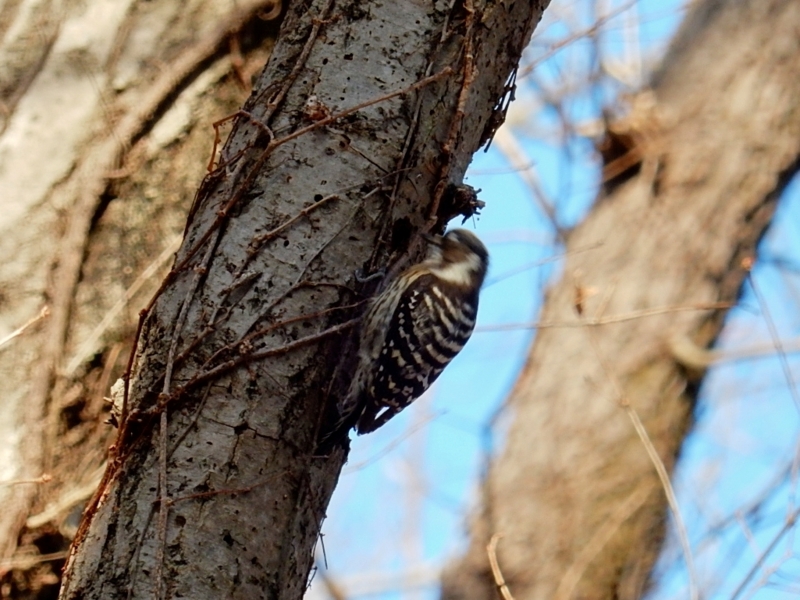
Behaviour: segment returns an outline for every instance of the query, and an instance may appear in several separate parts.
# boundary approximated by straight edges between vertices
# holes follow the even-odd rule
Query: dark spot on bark
[[[365,19],[369,16],[369,12],[358,4],[359,3],[355,3],[345,9],[344,10],[344,14],[348,17],[350,21],[355,21]]]
[[[240,435],[245,432],[248,428],[247,424],[242,424],[236,425],[234,428],[234,432],[236,435]]]
[[[335,150],[331,148],[326,148],[325,153],[326,155],[331,156],[335,154]]]
[[[319,194],[315,194],[314,197],[314,201],[317,202],[321,201],[323,199],[323,195]],[[323,181],[322,183],[324,184],[325,182]]]
[[[301,369],[301,370],[288,378],[289,389],[304,389],[304,387],[308,386],[308,374],[305,369]]]
[[[641,156],[640,141],[631,133],[621,128],[617,131],[612,123],[606,129],[605,136],[596,146],[601,155],[605,167],[625,159],[627,166],[622,169],[617,169],[613,176],[606,177],[603,183],[603,195],[607,196],[615,189],[638,174],[641,169]]]
[[[288,246],[290,243],[288,239],[285,239],[283,243],[284,248],[285,247],[289,247]]]
[[[345,59],[343,60],[353,60],[353,54],[351,53],[347,53],[349,54],[345,54],[343,58]]]
[[[61,410],[61,417],[66,429],[71,429],[83,423],[82,412],[86,405],[85,399],[79,397]]]
[[[175,519],[175,523],[180,527],[181,527],[185,526],[186,522],[186,518],[182,515],[178,515]]]
[[[234,540],[230,534],[229,530],[224,530],[222,539],[229,547],[233,545]]]
[[[32,542],[38,549],[41,554],[48,554],[59,551],[63,549],[64,540],[63,536],[55,532],[51,533],[43,533]]]
[[[328,61],[327,57],[326,59],[325,57],[322,62],[323,65],[327,65]]]
[[[408,246],[412,232],[412,227],[408,218],[401,218],[394,223],[392,228],[391,243],[391,251],[394,252],[405,250]]]
[[[327,180],[322,180],[321,183],[321,185],[327,185]],[[341,141],[340,144],[342,143]]]

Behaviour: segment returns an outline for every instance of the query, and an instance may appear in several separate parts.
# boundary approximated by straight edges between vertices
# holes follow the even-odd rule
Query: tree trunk
[[[447,184],[459,184],[472,155],[499,123],[506,82],[547,2],[370,3],[317,0],[288,2],[278,43],[220,154],[218,165],[204,180],[191,209],[183,244],[143,323],[129,392],[122,402],[120,432],[99,489],[83,517],[68,564],[61,598],[171,597],[298,598],[303,595],[321,522],[347,451],[338,447],[327,457],[314,456],[315,440],[332,403],[344,391],[350,360],[352,322],[375,284],[359,284],[352,273],[398,264],[419,254],[418,231],[438,229],[465,208],[454,203]],[[71,188],[65,208],[95,217],[108,181],[102,176],[91,187]],[[154,222],[145,220],[140,235],[151,235]],[[50,355],[51,374],[64,356]],[[93,222],[82,220],[84,238]],[[40,400],[47,399],[51,376]]]
[[[536,340],[507,406],[513,417],[505,448],[490,468],[483,486],[481,507],[472,524],[469,551],[444,577],[443,598],[450,600],[495,598],[498,581],[505,581],[514,599],[634,599],[642,596],[663,537],[667,501],[654,465],[660,461],[670,473],[691,421],[700,373],[680,357],[687,342],[705,348],[718,336],[725,310],[707,310],[716,303],[734,303],[782,188],[796,170],[800,143],[800,62],[800,5],[792,0],[749,0],[735,2],[705,1],[691,11],[653,81],[652,91],[640,94],[629,117],[611,127],[609,140],[634,140],[624,158],[641,157],[627,172],[613,173],[613,156],[607,156],[607,194],[600,197],[588,218],[569,235],[567,249],[600,246],[596,251],[568,254],[563,279],[548,292]],[[639,435],[633,423],[641,420],[647,435]],[[659,459],[647,455],[650,441]],[[498,558],[493,572],[489,555]],[[687,308],[661,312],[660,307]],[[493,538],[494,553],[486,551]]]

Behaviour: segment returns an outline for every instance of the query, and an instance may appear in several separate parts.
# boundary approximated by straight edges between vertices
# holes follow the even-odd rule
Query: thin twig
[[[18,485],[37,484],[43,484],[52,481],[52,476],[48,474],[44,474],[39,477],[32,479],[21,479],[5,481],[0,482],[0,488],[14,486]]]
[[[669,349],[677,361],[684,365],[697,369],[704,369],[714,364],[744,360],[753,360],[767,358],[773,358],[776,353],[774,342],[756,344],[736,348],[716,349],[709,349],[701,347],[686,335],[674,335],[669,340]],[[789,339],[782,339],[780,343],[785,355],[800,352],[800,336]]]
[[[251,485],[232,488],[227,488],[176,496],[170,500],[173,505],[183,501],[209,498],[222,495],[241,494],[246,493],[265,485],[273,482],[280,476],[289,474],[289,470],[283,470],[268,477],[262,479]]]
[[[332,600],[348,600],[347,596],[344,592],[341,586],[330,573],[326,565],[317,562],[317,572],[322,583],[325,589]]]
[[[791,530],[800,514],[800,510],[795,510],[786,520],[783,526],[759,557],[743,579],[732,595],[730,600],[736,600],[746,588],[748,584],[757,571],[761,568],[768,556],[769,556],[786,533]]]
[[[464,26],[464,57],[463,78],[454,116],[445,142],[441,153],[442,157],[441,165],[437,176],[438,182],[435,189],[428,214],[429,228],[434,225],[438,217],[439,206],[449,181],[450,173],[452,166],[453,152],[466,112],[467,99],[475,79],[476,73],[473,49],[473,31],[475,16],[473,0],[464,0],[463,8],[465,13]]]
[[[266,334],[294,323],[311,320],[342,310],[349,310],[358,307],[361,303],[342,306],[336,306],[310,314],[305,314],[285,319],[277,323],[274,323],[246,335],[232,343],[224,346],[218,350],[201,366],[201,370],[206,368],[214,362],[218,358],[226,352],[231,352],[238,348],[244,351],[248,346],[252,347],[257,338],[265,336]]]
[[[273,229],[254,238],[250,243],[250,247],[255,249],[259,247],[268,240],[273,238],[298,220],[302,217],[308,217],[309,214],[321,206],[334,199],[341,200],[341,197],[337,194],[330,194],[309,206],[298,211],[296,215]]]
[[[231,294],[242,286],[261,277],[264,272],[246,272],[247,267],[257,254],[257,249],[253,249],[254,242],[251,242],[246,259],[237,269],[232,276],[232,283],[222,291],[204,330],[194,337],[190,344],[176,357],[176,362],[179,363],[210,334],[217,330],[222,322],[230,315],[232,306],[228,306],[220,315]],[[300,210],[297,214],[260,237],[259,247],[267,239],[275,236],[302,216],[308,217],[311,212],[325,203],[335,198],[341,199],[343,193],[360,188],[363,184],[359,183],[349,187],[341,189],[310,206]],[[304,270],[293,285],[282,295],[269,304],[269,310],[285,297],[292,291],[311,284],[303,279]],[[345,285],[328,283],[316,283],[315,285],[329,285],[353,291]],[[319,254],[318,251],[315,256],[305,262],[309,265]],[[268,313],[268,309],[261,309],[264,314]]]
[[[91,497],[101,480],[106,467],[105,461],[87,477],[85,481],[76,487],[70,487],[60,492],[58,497],[53,501],[47,504],[42,512],[28,517],[25,522],[25,526],[30,530],[43,526]]]
[[[0,338],[0,348],[15,338],[21,335],[29,328],[41,320],[49,316],[50,311],[48,306],[44,306],[36,316],[31,318],[24,324],[13,332],[2,338]]]
[[[168,242],[161,254],[144,269],[111,309],[107,311],[100,323],[96,325],[85,341],[81,344],[66,368],[65,374],[70,377],[89,355],[94,352],[99,340],[116,319],[120,313],[146,282],[150,280],[169,259],[174,256],[180,245],[181,239],[177,236]]]
[[[167,452],[168,409],[165,405],[161,410],[159,424],[158,465],[159,463],[158,484],[159,491],[158,498],[158,510],[155,567],[155,600],[162,600],[162,584],[166,542],[170,501],[167,483]]]
[[[491,538],[489,543],[487,546],[487,553],[495,583],[497,588],[504,600],[515,600],[509,589],[502,574],[497,557],[496,550],[498,542],[502,534],[496,533]]]
[[[65,559],[68,555],[70,551],[59,551],[52,553],[28,556],[20,556],[0,562],[0,571],[5,572],[12,570],[29,570],[35,565],[40,563]]]
[[[221,364],[195,377],[190,383],[194,385],[207,381],[213,380],[225,373],[240,365],[289,352],[298,348],[323,339],[346,330],[356,325],[360,319],[353,319],[341,324],[329,328],[321,332],[307,336],[281,346],[239,357]]]
[[[259,249],[269,240],[273,239],[283,231],[303,217],[310,218],[309,215],[317,209],[332,200],[342,200],[341,196],[337,192],[324,197],[311,205],[300,210],[293,216],[271,230],[252,239],[248,245],[248,251],[246,257],[233,276],[233,281],[238,282],[251,262],[258,254]],[[220,307],[226,298],[227,299],[227,294],[219,304]],[[233,289],[235,284],[230,287]]]
[[[515,275],[544,265],[550,263],[557,262],[567,257],[576,255],[596,249],[602,246],[602,241],[585,247],[558,254],[547,258],[527,263],[498,274],[493,277],[488,279],[481,289],[485,289]]]
[[[531,163],[522,145],[517,139],[510,127],[501,127],[494,133],[493,142],[514,169],[518,169],[519,176],[528,187],[536,204],[553,228],[559,240],[562,244],[566,242],[566,232],[559,222],[554,203],[548,196],[539,178],[535,165]]]
[[[268,124],[272,117],[282,102],[299,75],[301,71],[305,68],[307,60],[319,34],[322,25],[326,23],[334,4],[334,0],[328,0],[327,4],[323,8],[319,16],[312,19],[312,28],[301,52],[294,61],[294,66],[291,72],[285,79],[281,88],[278,93],[269,100],[265,112],[261,117]]]
[[[220,300],[212,313],[204,330],[194,337],[190,343],[176,356],[176,364],[181,364],[198,345],[209,335],[218,329],[220,325],[230,313],[233,306],[228,306],[223,313],[219,315],[224,303],[232,292],[247,282],[250,275],[243,275],[244,268],[240,267],[233,276],[234,282],[226,288],[221,295]],[[269,314],[276,305],[294,291],[310,285],[329,285],[339,288],[346,287],[339,284],[329,284],[319,283],[313,284],[303,279],[308,265],[313,263],[330,241],[322,246],[317,252],[306,260],[306,266],[298,276],[293,284],[261,310],[261,315],[253,323],[251,327]],[[220,349],[204,364],[203,368],[225,350],[251,338],[249,330],[244,332],[241,338],[234,343]],[[314,318],[335,310],[343,309],[345,307],[333,307],[333,308],[305,316],[305,318]],[[282,325],[295,321],[291,319],[302,319],[302,316],[282,321]],[[335,239],[341,232],[336,232],[331,239]],[[265,333],[271,330],[272,326],[261,331]],[[256,273],[253,278],[261,277],[261,273]]]
[[[428,77],[423,78],[415,83],[403,88],[363,102],[306,126],[282,138],[276,139],[265,151],[272,150],[288,142],[314,130],[327,125],[361,110],[401,95],[407,94],[422,88],[452,73],[452,68],[448,66],[444,68],[440,71]]]
[[[766,321],[773,345],[779,356],[780,363],[794,403],[798,410],[800,410],[800,393],[797,388],[780,336],[766,301],[750,270],[752,266],[752,259],[746,259],[742,264],[747,270],[748,280],[753,290],[760,308]]]
[[[696,573],[687,531],[674,490],[667,470],[638,414],[624,393],[620,383],[605,359],[595,335],[595,330],[589,327],[586,331],[600,365],[608,378],[614,390],[618,404],[623,408],[630,419],[656,471],[673,515],[678,536],[683,552],[688,574],[690,600],[698,600],[699,596]]]
[[[280,146],[303,135],[363,109],[386,100],[415,91],[453,72],[451,67],[446,67],[439,72],[404,88],[361,103],[313,123],[279,139],[273,140],[269,143],[253,166],[250,173],[242,184],[232,193],[231,198],[218,212],[217,216],[208,228],[188,251],[165,281],[159,293],[174,279],[174,273],[179,272],[186,268],[195,255],[206,243],[214,231],[218,229],[231,210],[238,202],[246,190],[249,189],[268,157]]]
[[[749,257],[743,259],[741,265],[746,270],[748,279],[768,327],[771,339],[778,356],[784,376],[796,409],[800,412],[800,395],[789,364],[787,356],[766,300],[752,275],[753,258]],[[800,466],[800,444],[795,451],[790,473],[789,501],[787,509],[787,519],[795,512],[796,500],[796,491]]]
[[[424,427],[429,423],[442,416],[445,412],[442,411],[429,415],[419,422],[414,424],[376,453],[362,461],[351,465],[342,470],[342,475],[348,475],[358,471],[376,462],[391,452],[418,431]]]
[[[629,2],[618,7],[607,15],[596,19],[591,26],[575,33],[564,39],[552,45],[545,53],[523,69],[520,69],[518,77],[522,78],[528,75],[534,71],[536,67],[545,61],[565,47],[577,41],[588,37],[594,34],[604,25],[613,18],[621,14],[637,4],[637,0],[630,0]],[[536,44],[538,36],[535,36],[531,44]]]
[[[195,269],[193,280],[184,298],[174,327],[168,352],[162,391],[158,399],[159,413],[159,439],[158,454],[159,472],[158,476],[159,486],[159,511],[157,523],[157,541],[155,571],[156,600],[160,600],[162,589],[162,576],[168,524],[167,520],[170,504],[167,479],[168,429],[168,409],[166,402],[170,395],[175,358],[182,331],[193,299],[207,270],[217,244],[218,238],[214,243],[209,245],[201,268]],[[221,228],[217,233],[217,239],[221,234]]]
[[[655,490],[657,486],[642,481],[593,534],[586,544],[579,550],[561,579],[554,595],[555,600],[568,600],[573,598],[573,593],[586,569],[627,519],[643,506],[651,492]]]
[[[621,314],[602,317],[595,317],[570,321],[547,321],[531,323],[519,323],[491,325],[477,327],[475,331],[486,332],[527,329],[564,328],[578,327],[597,326],[624,322],[642,318],[677,312],[710,310],[730,308],[736,303],[728,302],[714,302],[712,303],[700,303],[692,305],[665,306],[639,310]]]

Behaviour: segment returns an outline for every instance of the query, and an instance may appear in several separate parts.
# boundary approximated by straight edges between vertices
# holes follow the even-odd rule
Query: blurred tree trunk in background
[[[4,596],[53,595],[69,540],[77,535],[63,598],[151,597],[155,594],[201,598],[302,597],[319,526],[346,452],[313,458],[314,439],[328,394],[342,386],[334,375],[348,335],[331,336],[257,362],[246,357],[300,341],[358,315],[366,289],[353,290],[355,268],[385,266],[420,250],[415,233],[440,227],[461,209],[443,198],[446,183],[460,183],[471,156],[498,124],[506,82],[547,2],[480,1],[362,5],[361,1],[219,2],[161,0],[147,3],[8,3],[0,9],[1,63],[0,186],[3,190],[0,243],[5,257],[0,280],[0,333],[10,332],[46,307],[50,313],[0,349],[2,382],[0,479],[14,484],[0,487],[0,567]],[[145,411],[124,424],[107,469],[102,466],[115,431],[104,424],[108,387],[123,372],[140,308],[155,291],[178,251],[177,266],[145,323],[127,410]],[[283,28],[268,69],[259,78],[216,168],[190,203],[209,160],[214,134],[209,123],[237,111],[272,47],[279,16]],[[327,116],[376,99],[380,101],[325,126]],[[76,535],[77,517],[99,482],[101,487]],[[284,137],[307,127],[312,129],[288,141]]]
[[[83,507],[98,485],[116,430],[107,424],[109,386],[124,370],[139,312],[169,268],[185,225],[185,214],[210,156],[213,134],[209,123],[236,110],[248,96],[251,77],[263,67],[277,32],[280,5],[273,0],[242,3],[201,0],[148,2],[74,3],[27,1],[6,3],[0,9],[0,204],[0,247],[4,256],[0,270],[0,338],[48,307],[49,315],[0,348],[0,453],[0,480],[33,482],[45,475],[46,482],[0,485],[0,566],[2,597],[51,597],[59,582],[65,554]]]
[[[483,485],[481,505],[472,523],[470,549],[443,577],[444,600],[483,600],[496,597],[500,573],[515,600],[640,599],[663,540],[668,501],[647,448],[649,442],[670,474],[690,425],[703,365],[693,361],[691,349],[708,347],[719,333],[726,310],[700,310],[717,302],[734,303],[758,242],[772,216],[778,196],[796,170],[800,145],[800,5],[794,0],[701,1],[690,10],[649,90],[635,98],[629,116],[609,126],[604,147],[606,188],[586,220],[568,236],[567,251],[600,244],[597,250],[569,255],[562,279],[548,292],[540,322],[567,325],[541,329],[507,406],[511,423],[505,448],[491,465]],[[695,307],[644,317],[642,312],[663,307]],[[487,547],[494,537],[498,570],[491,567]],[[622,317],[613,323],[588,325],[592,319]],[[639,436],[633,424],[642,422],[647,436]]]

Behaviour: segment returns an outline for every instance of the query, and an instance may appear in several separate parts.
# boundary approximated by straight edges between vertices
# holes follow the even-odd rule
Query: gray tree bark
[[[68,562],[61,598],[159,597],[300,598],[304,592],[320,525],[347,451],[339,447],[328,457],[314,457],[315,440],[327,409],[344,390],[351,325],[373,288],[356,283],[353,271],[398,264],[419,254],[418,231],[439,229],[462,209],[452,203],[446,185],[460,182],[472,155],[498,124],[507,81],[547,2],[371,3],[317,0],[288,3],[277,45],[220,154],[216,168],[205,179],[193,203],[182,246],[144,321],[120,429],[99,489],[85,513]],[[70,247],[71,271],[57,271],[54,287],[71,292],[70,301],[49,322],[62,324],[59,345],[41,352],[49,371],[39,385],[40,415],[64,359],[63,342],[85,251],[69,240],[86,239],[108,183],[110,147],[97,145],[93,186],[69,183],[64,202],[70,222],[61,244]],[[136,231],[141,236],[159,235],[151,212]],[[169,95],[146,114],[148,119],[169,104]],[[42,473],[43,458],[34,454],[33,473]],[[142,127],[130,134],[109,136],[135,142]],[[150,197],[160,194],[158,186],[142,181]],[[195,76],[206,63],[196,61]]]
[[[515,599],[634,599],[642,596],[662,541],[667,502],[652,459],[633,422],[640,419],[656,453],[670,474],[690,423],[701,374],[680,348],[710,345],[719,333],[725,310],[699,310],[719,302],[734,303],[757,244],[773,213],[775,202],[796,168],[800,149],[800,61],[800,5],[792,0],[704,1],[691,10],[648,91],[641,95],[628,119],[611,127],[610,138],[634,140],[623,159],[634,166],[623,173],[613,171],[621,155],[607,157],[608,193],[600,197],[587,219],[569,235],[567,249],[600,246],[596,251],[568,254],[563,279],[548,292],[540,322],[556,326],[540,330],[507,407],[514,417],[504,449],[491,466],[483,486],[481,506],[472,523],[470,549],[444,576],[442,597],[448,600],[492,599],[503,579]],[[492,570],[487,549],[493,538],[498,567]],[[643,315],[661,307],[690,307],[685,310]]]

